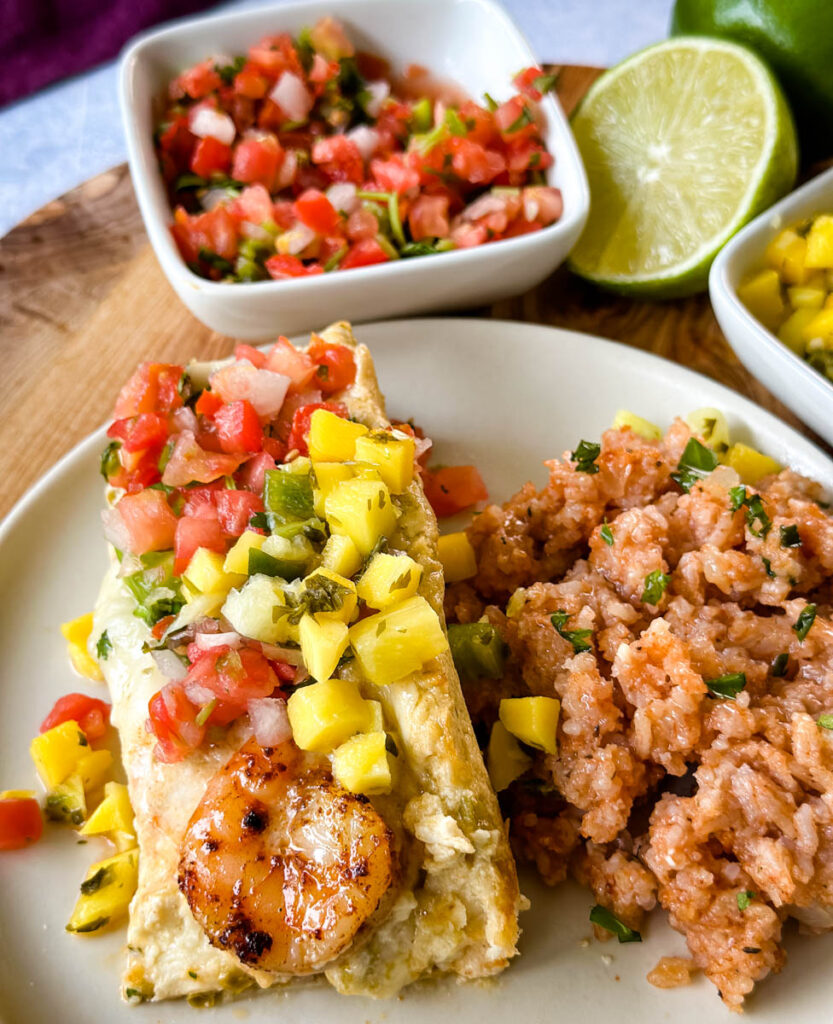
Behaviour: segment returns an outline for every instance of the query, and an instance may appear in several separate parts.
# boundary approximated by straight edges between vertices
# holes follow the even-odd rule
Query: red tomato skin
[[[223,533],[230,537],[239,537],[249,526],[249,522],[252,516],[263,511],[264,507],[261,497],[251,491],[239,489],[226,489],[215,492],[215,501],[219,523]]]
[[[159,413],[142,413],[133,418],[116,420],[112,423],[107,432],[107,437],[120,439],[126,452],[136,452],[150,449],[161,450],[167,440],[169,431],[167,417]]]
[[[11,798],[0,800],[0,851],[7,851],[21,849],[37,841],[41,837],[43,830],[43,819],[38,801],[33,798]]]
[[[245,138],[238,142],[234,148],[232,163],[232,178],[251,184],[260,184],[271,192],[277,173],[284,158],[284,152],[276,137],[267,136],[261,139],[255,138]]]
[[[156,759],[166,763],[173,763],[183,760],[191,751],[199,746],[205,734],[206,726],[197,726],[195,721],[200,709],[190,702],[179,684],[169,683],[151,698],[148,705],[149,715],[147,726],[148,731],[156,737],[157,743],[154,753]],[[174,710],[169,709],[169,703]]]
[[[321,235],[328,235],[337,231],[340,226],[340,218],[338,213],[324,194],[316,189],[307,189],[294,201],[295,212],[299,220],[309,228]]]
[[[141,364],[120,391],[113,413],[114,419],[127,419],[143,413],[168,413],[182,406],[184,401],[178,390],[184,369],[180,365],[145,362]]]
[[[245,463],[239,470],[236,476],[237,484],[249,491],[260,494],[263,489],[265,474],[268,470],[275,468],[277,458],[283,459],[287,449],[276,438],[264,437],[264,451]],[[275,445],[279,446],[278,456],[273,449]]]
[[[199,140],[191,156],[190,167],[194,174],[207,179],[212,173],[217,172],[223,173],[229,170],[231,163],[231,147],[210,136]]]
[[[364,179],[364,162],[356,143],[344,135],[340,134],[317,140],[313,146],[311,156],[313,163],[319,166],[332,182],[351,182],[360,186]]]
[[[473,465],[443,467],[436,470],[424,470],[423,475],[423,487],[427,498],[438,517],[452,516],[479,502],[488,500],[488,492],[478,470]]]
[[[315,336],[309,348],[308,354],[318,368],[315,379],[320,390],[326,395],[345,389],[355,381],[356,367],[353,352],[345,345],[329,344],[319,337]]]
[[[252,363],[255,367],[261,369],[266,368],[267,364],[267,354],[256,348],[247,344],[238,344],[235,348],[235,359],[239,361],[242,360],[247,360]]]
[[[263,432],[258,415],[251,403],[244,399],[224,404],[215,412],[216,435],[222,451],[229,453],[239,452],[254,453],[262,449]]]
[[[216,413],[224,404],[223,400],[215,393],[205,389],[199,396],[194,407],[196,414],[212,418]]]
[[[131,553],[140,555],[153,551],[166,550],[172,547],[177,523],[176,517],[167,502],[165,494],[159,490],[146,489],[133,494],[124,495],[115,506],[121,516],[123,522],[130,535]]]
[[[175,555],[174,568],[175,575],[181,575],[187,568],[193,555],[198,548],[203,547],[221,554],[225,553],[227,545],[219,522],[216,517],[212,518],[205,516],[184,516],[177,521],[173,546]]]
[[[353,244],[339,266],[342,270],[384,263],[390,260],[389,256],[375,239],[364,239]]]
[[[289,451],[296,450],[303,456],[307,456],[309,452],[307,442],[312,414],[318,409],[326,409],[343,418],[348,418],[347,408],[340,403],[328,402],[315,402],[298,408],[293,415],[292,423],[287,445]]]
[[[308,386],[314,377],[317,369],[316,363],[308,354],[301,351],[294,346],[284,337],[280,337],[266,356],[266,367],[270,370],[290,378],[292,382],[291,387],[292,391],[302,391]]]
[[[386,191],[395,192],[400,195],[417,188],[419,184],[419,172],[406,164],[400,155],[394,155],[387,160],[373,159],[370,166],[373,179]]]
[[[417,241],[428,238],[446,238],[449,233],[449,221],[448,217],[449,197],[445,195],[421,195],[415,200],[408,213],[408,221],[413,239]]]
[[[265,267],[272,278],[278,280],[289,278],[311,276],[323,273],[323,267],[318,264],[305,265],[301,260],[294,256],[278,254],[265,261]]]
[[[75,721],[88,740],[98,740],[106,734],[111,708],[110,704],[82,693],[75,692],[60,697],[41,724],[39,731],[43,733],[67,721]]]

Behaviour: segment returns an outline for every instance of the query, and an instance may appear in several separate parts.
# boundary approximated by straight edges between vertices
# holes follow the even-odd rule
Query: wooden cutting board
[[[191,357],[212,358],[228,353],[234,343],[203,326],[179,302],[157,263],[145,234],[125,164],[94,178],[42,208],[0,240],[0,410],[0,519],[49,466],[107,417],[120,386],[141,360],[184,361]],[[719,330],[706,295],[660,304],[617,298],[589,286],[562,268],[535,290],[470,314],[550,324],[604,336],[662,355],[708,375],[746,395],[811,436],[810,432],[740,365]],[[601,71],[591,67],[565,66],[556,86],[564,109],[569,114]]]

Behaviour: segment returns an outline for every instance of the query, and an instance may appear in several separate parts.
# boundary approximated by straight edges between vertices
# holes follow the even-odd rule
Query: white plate
[[[481,469],[494,499],[504,500],[529,478],[544,483],[543,460],[600,434],[620,407],[630,408],[665,426],[677,414],[708,404],[725,409],[733,434],[833,487],[833,464],[812,444],[736,393],[667,361],[596,338],[539,326],[484,320],[442,319],[373,324],[359,328],[356,335],[371,346],[392,415],[414,416],[435,439],[438,462],[474,461]],[[522,957],[497,981],[470,985],[422,985],[389,1004],[342,997],[322,987],[258,995],[205,1011],[206,1022],[285,1020],[289,1024],[338,1020],[344,1024],[420,1024],[441,1014],[460,1024],[484,1024],[512,1018],[527,1022],[581,1019],[632,1024],[669,1020],[684,1024],[730,1017],[706,981],[670,993],[651,988],[644,976],[662,954],[682,954],[684,943],[655,912],[642,945],[580,944],[592,932],[586,918],[593,898],[573,884],[548,891],[527,874],[522,885],[534,905],[523,918]],[[92,607],[106,559],[98,521],[102,494],[97,459],[105,438],[101,431],[73,450],[40,482],[0,528],[0,590],[4,604],[0,628],[0,682],[4,712],[0,719],[0,785],[11,789],[34,785],[27,743],[56,697],[72,689],[97,690],[71,676],[57,624]],[[6,1024],[195,1022],[194,1010],[182,1003],[124,1007],[118,996],[123,931],[97,937],[72,937],[63,932],[80,878],[106,844],[77,846],[72,832],[47,826],[42,842],[26,851],[0,854],[0,1016]],[[764,983],[751,1005],[756,1023],[814,1024],[829,1017],[831,984],[826,975],[833,947],[831,938],[809,940],[789,935],[790,960],[783,974]]]
[[[785,345],[750,313],[737,296],[737,288],[752,271],[763,267],[765,249],[773,237],[782,229],[813,215],[833,212],[833,168],[830,168],[781,200],[750,223],[731,239],[715,259],[710,272],[709,290],[716,317],[729,342],[744,366],[801,419],[833,446],[833,383]]]

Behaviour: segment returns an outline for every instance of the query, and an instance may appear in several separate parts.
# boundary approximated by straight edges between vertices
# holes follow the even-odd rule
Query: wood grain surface
[[[231,351],[232,340],[213,333],[187,311],[168,284],[147,241],[125,164],[93,179],[46,206],[0,240],[0,355],[5,371],[0,377],[0,493],[0,519],[48,467],[106,418],[121,384],[141,360],[184,361],[191,357],[213,358]],[[534,291],[468,314],[546,323],[596,334],[654,352],[709,375],[748,396],[806,433],[811,433],[739,364],[720,331],[706,295],[660,305],[609,296],[561,269]],[[569,114],[601,71],[595,68],[567,66],[561,69],[557,89],[564,108]]]

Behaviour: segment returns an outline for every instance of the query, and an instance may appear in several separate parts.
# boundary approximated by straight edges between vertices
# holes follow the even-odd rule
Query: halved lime
[[[591,210],[585,230],[568,261],[574,272],[605,287],[625,293],[661,298],[690,294],[706,287],[709,266],[722,245],[746,222],[792,187],[797,169],[797,142],[791,114],[777,83],[763,62],[743,46],[704,37],[678,37],[641,51],[599,77],[574,115],[572,126],[585,163],[591,191]]]

